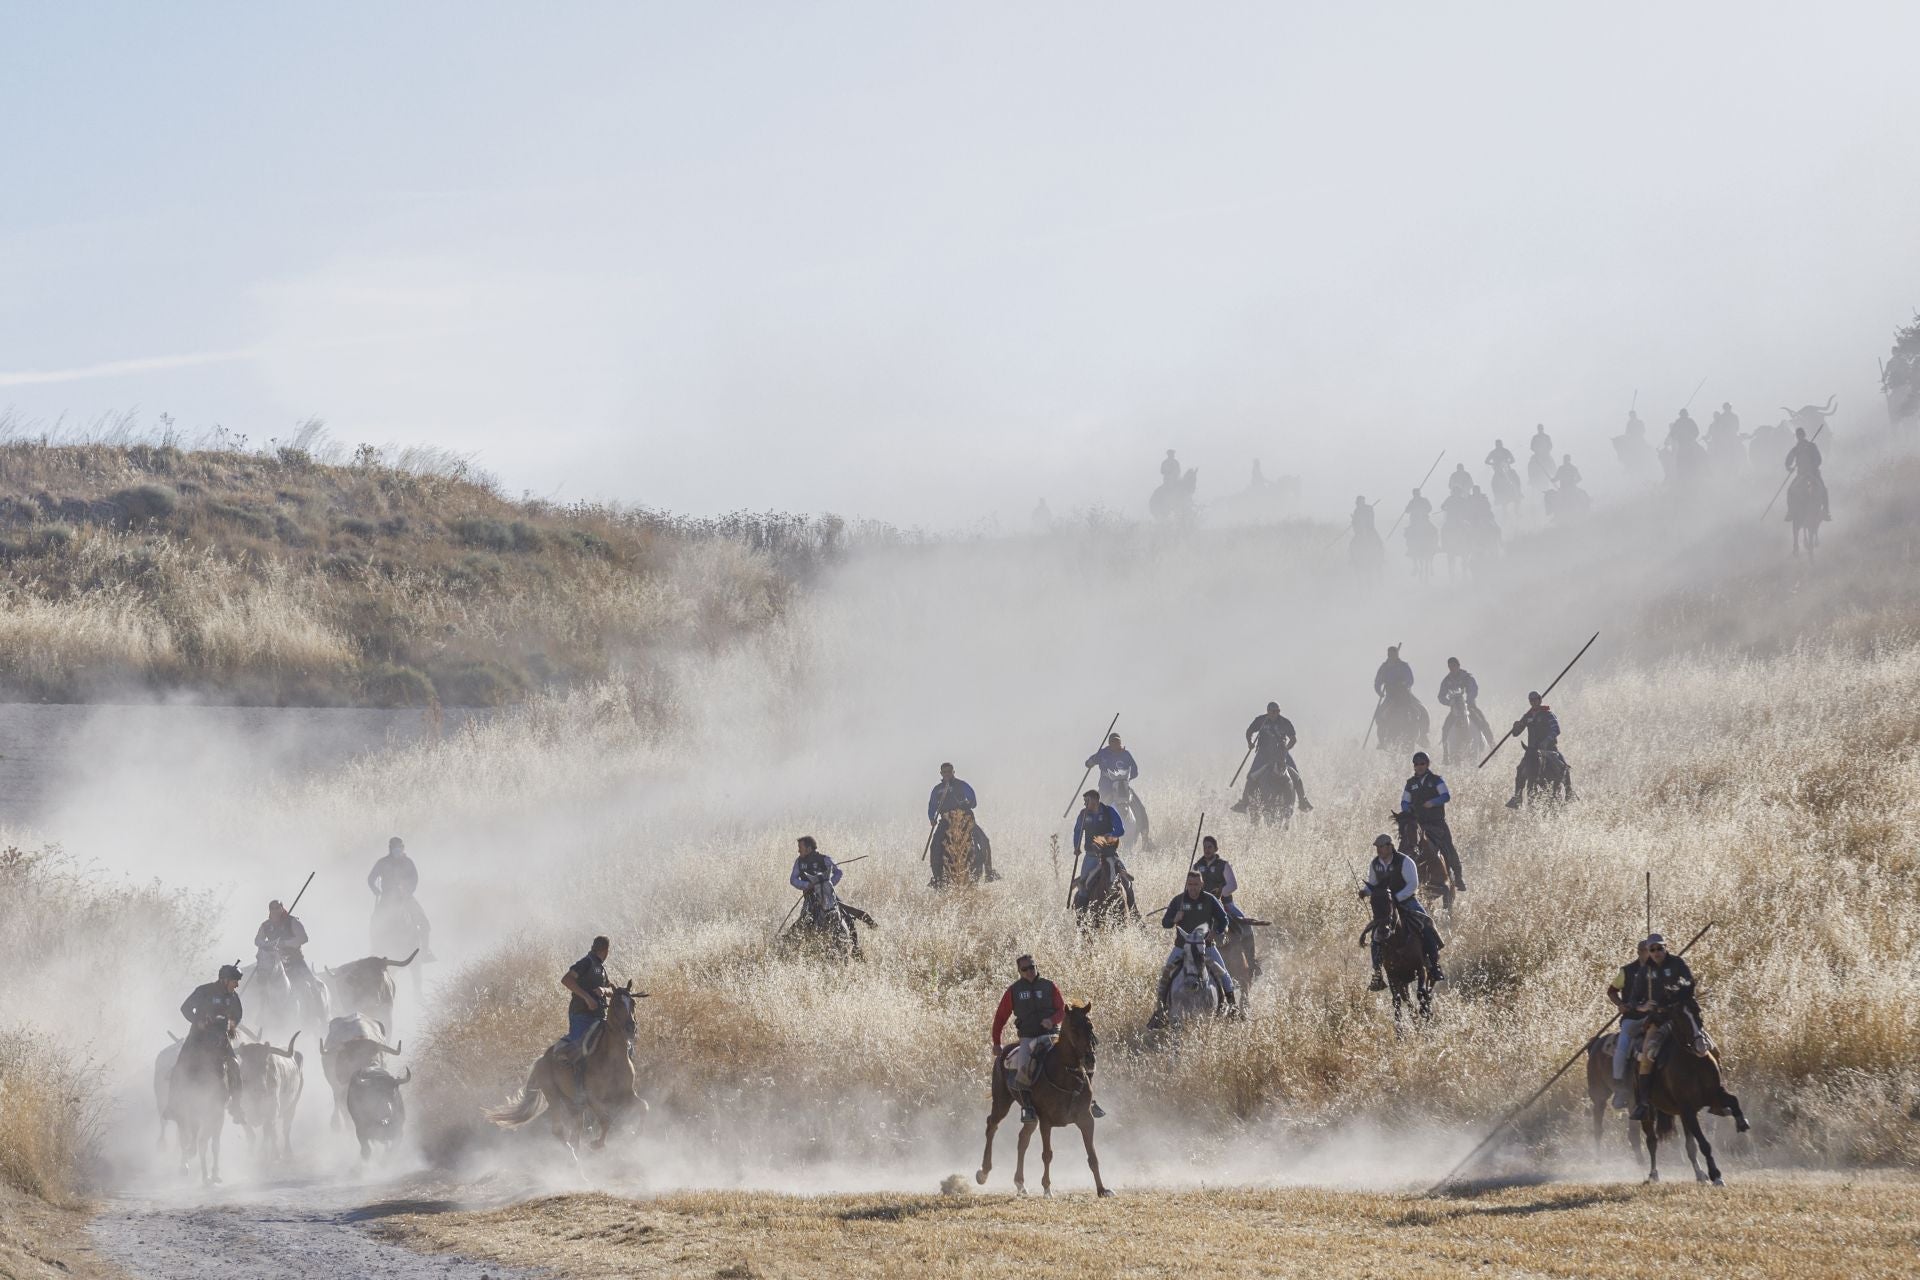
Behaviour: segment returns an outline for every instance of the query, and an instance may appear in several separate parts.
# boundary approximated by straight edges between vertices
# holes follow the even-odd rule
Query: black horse
[[[1139,920],[1131,876],[1124,871],[1113,849],[1096,849],[1096,866],[1075,892],[1072,902],[1081,929],[1118,927],[1129,919]]]
[[[829,879],[823,876],[813,881],[804,893],[798,915],[781,936],[787,950],[816,954],[840,962],[863,959],[857,926],[860,922],[877,929],[877,922],[865,912],[839,900]]]
[[[1379,944],[1383,971],[1392,995],[1395,1022],[1399,1022],[1404,1008],[1411,1000],[1417,1004],[1417,1014],[1422,1019],[1430,1017],[1432,993],[1419,931],[1410,924],[1396,907],[1385,885],[1376,885],[1369,891],[1373,919],[1361,932],[1359,942],[1364,949],[1374,940]]]

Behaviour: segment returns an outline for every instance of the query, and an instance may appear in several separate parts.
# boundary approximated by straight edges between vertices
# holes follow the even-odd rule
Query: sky
[[[1034,503],[1141,512],[1166,447],[1199,468],[1202,500],[1240,489],[1256,456],[1269,476],[1299,474],[1312,513],[1411,486],[1438,448],[1470,463],[1544,421],[1595,477],[1630,401],[1658,427],[1699,383],[1696,416],[1727,399],[1752,423],[1837,392],[1836,437],[1882,424],[1874,361],[1920,304],[1919,7],[1903,4],[1346,5],[338,4],[302,12],[233,4],[51,6],[0,2],[0,148],[11,177],[0,210],[0,409],[31,429],[127,413],[270,440],[317,416],[341,443],[433,444],[474,455],[509,491],[707,512],[754,508],[836,512],[939,527],[1023,522]]]

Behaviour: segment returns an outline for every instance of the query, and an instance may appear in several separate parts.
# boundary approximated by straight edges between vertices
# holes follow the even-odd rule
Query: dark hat
[[[222,981],[238,981],[242,979],[242,971],[235,965],[230,964],[221,966],[218,973],[218,979]]]
[[[1375,847],[1385,847],[1392,848],[1394,844],[1393,840],[1387,835],[1383,833],[1377,836],[1373,842]]]
[[[1415,764],[1419,764],[1430,763],[1430,758],[1426,752],[1422,751],[1414,753],[1411,760]]]

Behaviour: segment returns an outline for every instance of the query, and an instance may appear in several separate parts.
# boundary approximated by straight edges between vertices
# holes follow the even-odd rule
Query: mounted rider
[[[1373,684],[1374,690],[1380,702],[1376,709],[1376,719],[1384,729],[1384,721],[1378,719],[1390,710],[1405,714],[1415,727],[1417,741],[1424,741],[1429,723],[1425,708],[1413,694],[1415,679],[1412,667],[1400,658],[1400,645],[1388,646],[1386,659],[1377,669]],[[1464,506],[1467,499],[1450,496],[1445,502]],[[1389,745],[1383,733],[1378,744],[1381,749],[1387,749]]]
[[[1457,463],[1455,471],[1449,474],[1447,481],[1449,492],[1453,494],[1466,494],[1470,493],[1475,482],[1463,462]]]
[[[1380,834],[1374,842],[1374,854],[1359,892],[1361,899],[1369,899],[1376,889],[1384,890],[1403,919],[1419,934],[1430,980],[1436,983],[1445,979],[1438,958],[1443,944],[1431,919],[1419,899],[1419,873],[1411,857],[1398,851],[1389,835]],[[1368,990],[1384,990],[1387,986],[1382,970],[1381,943],[1377,929],[1371,937],[1372,978]]]
[[[1534,477],[1539,482],[1539,478],[1550,476],[1553,469],[1553,439],[1542,424],[1537,424],[1535,432],[1529,441],[1529,456],[1528,469],[1530,477]]]
[[[1243,735],[1247,746],[1254,754],[1240,800],[1231,807],[1236,812],[1245,812],[1253,799],[1254,775],[1266,769],[1284,769],[1294,788],[1298,810],[1311,813],[1313,807],[1306,795],[1303,780],[1291,752],[1299,740],[1294,724],[1280,712],[1277,702],[1269,701],[1264,712],[1250,722]]]
[[[1176,459],[1176,450],[1169,448],[1159,466],[1159,471],[1164,482],[1171,484],[1176,483],[1181,479],[1183,472],[1182,464]]]
[[[790,885],[804,894],[823,879],[836,887],[842,879],[843,871],[832,858],[819,850],[815,838],[809,835],[796,838],[797,854],[790,873]]]
[[[265,964],[274,958],[280,962],[291,984],[296,988],[303,988],[312,995],[324,994],[324,988],[307,963],[302,950],[309,940],[305,927],[297,917],[292,916],[277,898],[268,904],[268,916],[258,928],[254,942],[257,964]]]
[[[1237,878],[1231,864],[1220,856],[1218,842],[1212,835],[1203,838],[1201,853],[1193,868],[1201,874],[1204,891],[1219,899],[1230,921],[1245,919],[1245,913],[1235,903],[1234,896],[1237,891]]]
[[[1682,1034],[1704,1033],[1693,974],[1683,958],[1668,953],[1663,935],[1655,933],[1646,938],[1646,999],[1638,1006],[1646,1020],[1639,1053],[1639,1067],[1632,1120],[1646,1119],[1651,1107],[1652,1077],[1661,1051],[1673,1033],[1675,1020],[1679,1020]]]
[[[1496,438],[1494,447],[1485,457],[1484,464],[1496,471],[1504,467],[1511,467],[1515,461],[1515,457],[1509,449],[1504,446],[1503,440]]]
[[[1509,809],[1517,809],[1521,806],[1525,785],[1536,777],[1541,766],[1543,752],[1558,752],[1558,740],[1561,730],[1558,718],[1536,690],[1528,693],[1529,710],[1513,723],[1509,736],[1524,736],[1522,759],[1516,769],[1514,794],[1507,804]],[[1567,799],[1573,798],[1570,774],[1567,784]]]
[[[1209,929],[1204,950],[1207,967],[1221,987],[1224,1004],[1231,1008],[1237,1004],[1233,981],[1218,950],[1217,941],[1225,935],[1230,923],[1226,909],[1217,897],[1206,891],[1203,874],[1196,868],[1187,872],[1184,890],[1171,900],[1162,918],[1162,929],[1194,930],[1204,926]],[[1181,946],[1177,941],[1163,966],[1157,993],[1157,1004],[1152,1020],[1164,1020],[1173,980],[1184,959]]]
[[[1417,522],[1424,518],[1430,518],[1433,508],[1432,502],[1425,497],[1421,489],[1415,488],[1412,492],[1412,496],[1404,509],[1404,513],[1410,521]]]
[[[940,843],[942,838],[938,830],[946,824],[949,814],[962,811],[972,814],[977,806],[976,793],[969,783],[956,777],[953,764],[944,761],[939,767],[939,781],[930,790],[927,805],[927,818],[930,826],[936,829],[934,843]],[[1000,878],[992,867],[990,842],[985,842],[985,879],[996,880]],[[979,828],[976,817],[975,828],[984,842],[986,834]]]
[[[1580,471],[1573,463],[1571,453],[1563,454],[1561,466],[1553,473],[1554,484],[1563,489],[1578,488],[1582,479]]]
[[[206,1033],[215,1019],[225,1019],[227,1032],[216,1040],[222,1059],[222,1075],[230,1105],[237,1105],[240,1083],[240,1068],[233,1042],[243,1016],[243,1006],[238,990],[242,980],[241,969],[230,964],[219,967],[216,980],[196,987],[182,1003],[179,1011],[193,1030]]]
[[[990,1043],[997,1059],[1002,1053],[1001,1038],[1009,1017],[1015,1022],[1016,1042],[1005,1051],[1004,1064],[1010,1090],[1020,1103],[1022,1123],[1036,1121],[1031,1092],[1035,1072],[1046,1051],[1051,1048],[1067,1012],[1064,999],[1055,983],[1038,975],[1032,955],[1022,955],[1015,960],[1019,977],[1004,991],[994,1015]]]
[[[1804,494],[1812,499],[1814,510],[1822,521],[1831,520],[1828,493],[1821,473],[1822,457],[1814,441],[1808,438],[1804,427],[1795,427],[1796,443],[1786,456],[1785,467],[1795,478],[1789,492],[1789,512],[1787,519],[1791,521],[1795,513],[1794,489],[1801,489]]]
[[[589,951],[563,974],[559,985],[570,993],[568,1012],[568,1032],[559,1045],[559,1061],[573,1064],[576,1093],[584,1094],[588,1032],[605,1019],[606,1007],[613,985],[606,973],[605,963],[610,954],[610,940],[601,934],[593,939]]]
[[[1085,768],[1097,770],[1098,788],[1103,802],[1124,810],[1137,818],[1140,829],[1135,833],[1143,847],[1148,847],[1144,805],[1132,791],[1132,783],[1140,776],[1137,762],[1123,744],[1121,736],[1117,732],[1110,734],[1105,745],[1085,760]]]
[[[429,944],[430,923],[416,897],[419,878],[417,866],[407,853],[402,838],[395,836],[390,838],[387,853],[374,864],[366,879],[367,886],[376,896],[376,914],[384,909],[398,913],[410,922],[419,941],[422,961],[434,961],[435,957]]]
[[[1612,1058],[1611,1069],[1614,1091],[1611,1104],[1618,1109],[1629,1104],[1627,1066],[1646,1020],[1640,1009],[1649,1001],[1648,939],[1638,942],[1636,960],[1620,967],[1612,976],[1606,989],[1606,996],[1619,1013],[1619,1029]]]
[[[1467,889],[1461,864],[1445,815],[1445,807],[1451,798],[1447,784],[1441,776],[1431,770],[1429,756],[1424,751],[1414,753],[1411,759],[1414,772],[1404,785],[1399,812],[1411,816],[1432,845],[1440,851],[1449,869],[1456,891],[1464,893]]]
[[[1456,693],[1463,695],[1466,711],[1472,726],[1485,735],[1487,741],[1492,742],[1491,727],[1477,704],[1478,688],[1477,679],[1463,667],[1457,657],[1450,657],[1446,660],[1447,671],[1438,688],[1438,701],[1444,705],[1448,704]]]
[[[1072,837],[1074,854],[1080,859],[1072,885],[1074,889],[1073,907],[1084,910],[1089,904],[1089,891],[1093,876],[1103,857],[1112,859],[1113,882],[1122,887],[1130,910],[1135,909],[1132,878],[1118,852],[1119,842],[1125,831],[1121,816],[1115,807],[1102,801],[1099,790],[1090,789],[1083,794],[1083,809],[1076,816]]]

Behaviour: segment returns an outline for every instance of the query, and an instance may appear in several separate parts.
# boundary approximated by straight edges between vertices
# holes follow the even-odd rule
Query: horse
[[[1496,505],[1501,511],[1510,515],[1518,512],[1523,499],[1522,483],[1511,464],[1502,464],[1494,468],[1491,480],[1491,494]]]
[[[184,1041],[170,1075],[167,1100],[168,1116],[178,1125],[181,1175],[189,1175],[194,1158],[198,1158],[203,1185],[220,1184],[220,1144],[230,1091],[238,1085],[225,1041],[233,1034],[226,1018],[216,1016],[193,1028]]]
[[[1223,998],[1217,980],[1207,963],[1208,929],[1203,925],[1190,930],[1176,928],[1176,944],[1181,953],[1179,965],[1172,978],[1167,1001],[1167,1022],[1170,1027],[1183,1022],[1217,1015]]]
[[[1091,1083],[1098,1039],[1090,1020],[1091,1002],[1070,1006],[1054,1044],[1034,1070],[1031,1094],[1037,1121],[1023,1124],[1019,1136],[1014,1184],[1018,1194],[1025,1195],[1024,1160],[1033,1129],[1039,1127],[1042,1144],[1042,1195],[1050,1195],[1051,1130],[1071,1124],[1080,1130],[1098,1196],[1105,1197],[1113,1194],[1102,1182],[1094,1140]],[[992,1070],[991,1107],[987,1121],[982,1165],[975,1175],[976,1184],[985,1186],[991,1169],[995,1131],[1014,1102],[1003,1055],[997,1056]]]
[[[1407,554],[1413,562],[1415,578],[1421,581],[1431,579],[1433,560],[1439,549],[1439,532],[1426,514],[1417,514],[1409,523],[1406,534]]]
[[[1256,928],[1271,925],[1268,921],[1230,914],[1227,933],[1219,944],[1222,959],[1242,998],[1262,971],[1257,951]]]
[[[378,897],[370,921],[370,950],[374,955],[383,956],[402,954],[417,955],[427,947],[428,931],[412,894],[403,894],[396,889]],[[416,1000],[422,996],[423,975],[421,969],[413,969],[412,982]],[[426,960],[434,958],[428,953]]]
[[[1787,520],[1793,528],[1793,554],[1799,556],[1803,546],[1810,560],[1818,543],[1819,525],[1829,519],[1820,489],[1815,482],[1817,472],[1795,473],[1787,489]]]
[[[1195,514],[1194,494],[1197,481],[1197,468],[1190,468],[1177,478],[1165,478],[1149,497],[1149,513],[1155,521],[1170,521],[1183,525],[1191,523]]]
[[[829,878],[823,876],[811,883],[802,898],[799,914],[783,934],[783,942],[790,949],[806,950],[839,961],[862,959],[856,922],[863,922],[874,928],[877,924],[870,915],[839,900]]]
[[[1438,900],[1446,911],[1451,912],[1457,891],[1444,856],[1420,828],[1414,815],[1410,812],[1396,811],[1389,815],[1397,824],[1399,840],[1397,850],[1414,861],[1420,882],[1420,895],[1427,902]]]
[[[1248,774],[1244,799],[1234,807],[1250,816],[1256,824],[1270,824],[1285,828],[1289,826],[1297,806],[1297,792],[1287,766],[1286,753],[1275,751],[1262,758],[1256,757]]]
[[[1591,498],[1578,484],[1570,483],[1547,491],[1543,498],[1547,517],[1556,521],[1571,520],[1584,516],[1591,510]]]
[[[324,1032],[330,1020],[328,992],[324,984],[308,968],[303,976],[296,977],[286,954],[276,948],[268,947],[257,951],[256,965],[249,976],[251,997],[257,1001],[260,1012],[258,1026],[263,1034],[285,1029],[306,1030],[319,1034]]]
[[[1424,953],[1418,931],[1408,925],[1384,885],[1376,885],[1370,891],[1373,919],[1360,933],[1359,946],[1368,948],[1370,935],[1379,942],[1383,971],[1392,996],[1394,1017],[1397,1026],[1412,990],[1419,1018],[1431,1017],[1432,988],[1428,980]]]
[[[153,1073],[153,1084],[156,1106],[159,1118],[159,1133],[156,1144],[157,1148],[164,1148],[170,1119],[169,1099],[172,1073],[180,1054],[183,1041],[169,1030],[168,1035],[170,1043],[156,1055]]]
[[[590,1127],[598,1131],[590,1146],[596,1150],[604,1148],[614,1122],[627,1114],[645,1115],[649,1105],[638,1096],[634,1049],[637,1032],[635,1001],[647,994],[632,992],[630,980],[624,989],[615,989],[603,1004],[604,1020],[588,1030],[582,1048],[585,1060],[584,1093],[578,1090],[575,1063],[562,1059],[560,1042],[550,1047],[534,1062],[517,1100],[482,1111],[489,1121],[503,1128],[520,1128],[551,1108],[553,1135],[577,1155],[577,1143]]]
[[[1379,749],[1391,751],[1403,751],[1426,746],[1430,730],[1430,717],[1425,707],[1409,689],[1390,688],[1377,706],[1374,718]]]
[[[1614,1103],[1614,1083],[1612,1075],[1612,1060],[1620,1032],[1611,1032],[1596,1037],[1589,1042],[1587,1050],[1587,1091],[1591,1113],[1594,1147],[1597,1155],[1603,1151],[1605,1113]],[[1685,1137],[1685,1150],[1698,1182],[1708,1180],[1698,1161],[1698,1146],[1688,1133]],[[1626,1128],[1629,1150],[1637,1154],[1644,1146],[1639,1123],[1628,1121]],[[1633,1077],[1629,1075],[1625,1083],[1630,1097]],[[1629,1070],[1635,1066],[1630,1058]]]
[[[1649,1157],[1649,1182],[1658,1182],[1657,1153],[1659,1138],[1672,1136],[1675,1117],[1706,1160],[1708,1179],[1714,1186],[1724,1185],[1712,1148],[1701,1127],[1697,1113],[1705,1107],[1715,1114],[1731,1114],[1735,1119],[1737,1133],[1751,1129],[1736,1097],[1725,1090],[1711,1043],[1686,1008],[1669,1011],[1667,1017],[1680,1020],[1673,1028],[1654,1067],[1649,1116],[1640,1122]]]
[[[989,877],[990,857],[990,842],[970,809],[956,808],[942,813],[932,838],[933,886],[938,887],[978,882]]]
[[[1443,763],[1451,765],[1457,759],[1464,761],[1477,758],[1493,746],[1481,726],[1469,712],[1465,690],[1456,688],[1449,691],[1442,699],[1448,707],[1448,713],[1443,723],[1441,737]]]
[[[1074,899],[1074,909],[1081,929],[1086,930],[1096,927],[1116,927],[1124,924],[1130,916],[1137,921],[1139,917],[1130,876],[1121,871],[1113,849],[1096,848],[1096,864]]]
[[[1570,767],[1563,754],[1556,749],[1538,748],[1525,748],[1521,765],[1522,795],[1524,803],[1530,806],[1538,799],[1557,806],[1574,798]]]
[[[1529,482],[1536,488],[1544,490],[1550,488],[1556,468],[1550,451],[1535,450],[1530,453],[1527,469]]]
[[[1111,770],[1103,765],[1100,770],[1098,786],[1101,802],[1112,806],[1122,818],[1125,831],[1122,840],[1121,849],[1129,851],[1136,846],[1144,850],[1152,849],[1150,818],[1144,803],[1134,788],[1125,768]]]

